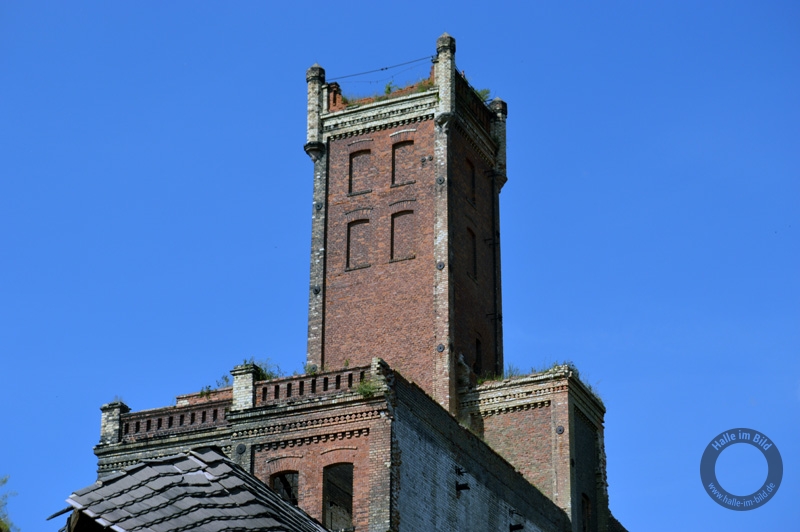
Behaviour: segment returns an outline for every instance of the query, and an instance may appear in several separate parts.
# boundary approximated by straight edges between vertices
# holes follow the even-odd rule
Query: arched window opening
[[[369,192],[369,187],[371,182],[372,164],[370,150],[362,150],[350,154],[349,176],[348,187],[348,193],[355,194]]]
[[[350,222],[347,226],[347,247],[346,251],[347,255],[346,268],[349,270],[367,267],[369,266],[368,241],[369,220],[363,219]]]
[[[391,185],[396,186],[406,184],[413,183],[414,165],[414,148],[413,141],[407,141],[394,144],[392,148],[392,180]]]
[[[298,478],[299,476],[297,471],[284,471],[274,474],[270,478],[270,488],[284,500],[295,506],[298,506]]]
[[[341,463],[325,467],[323,473],[323,525],[332,530],[348,529],[352,527],[353,475],[353,463]]]
[[[396,261],[415,258],[414,239],[415,232],[414,225],[414,212],[410,210],[405,210],[391,215],[391,225],[390,260]]]

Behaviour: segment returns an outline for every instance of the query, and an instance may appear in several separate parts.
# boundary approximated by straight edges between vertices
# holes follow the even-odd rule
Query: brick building
[[[602,403],[580,382],[573,367],[563,366],[520,378],[479,382],[479,377],[503,373],[499,195],[506,180],[505,136],[506,104],[498,98],[486,104],[455,67],[455,40],[447,34],[439,37],[430,78],[381,98],[347,102],[336,83],[326,83],[324,70],[315,64],[308,71],[308,117],[306,151],[315,166],[308,329],[307,375],[267,380],[257,366],[244,365],[233,368],[233,387],[178,397],[176,406],[132,413],[122,402],[102,406],[101,442],[95,449],[100,479],[136,461],[216,445],[239,465],[332,530],[391,531],[591,531],[624,530],[608,510]]]

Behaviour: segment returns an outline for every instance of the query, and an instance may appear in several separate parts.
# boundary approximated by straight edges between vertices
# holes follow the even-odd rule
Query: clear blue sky
[[[501,196],[506,362],[525,369],[557,360],[572,359],[605,400],[611,511],[632,531],[703,530],[787,530],[800,519],[800,113],[800,4],[793,2],[374,2],[309,3],[250,2],[3,2],[0,6],[0,376],[0,474],[11,475],[9,513],[24,532],[57,530],[64,521],[45,522],[71,492],[94,482],[101,405],[119,395],[135,410],[171,404],[175,395],[200,390],[247,357],[269,357],[291,373],[304,363],[312,182],[312,164],[304,153],[307,67],[318,61],[332,77],[388,66],[435,53],[435,38],[446,31],[457,38],[457,63],[474,85],[508,101],[508,182]],[[710,501],[699,482],[699,458],[712,436],[732,427],[749,427],[765,432],[782,451],[784,481],[774,500],[752,512],[731,512]],[[732,449],[720,458],[719,477],[744,489],[767,475],[761,455]],[[344,89],[364,93],[382,90],[390,74],[383,73]],[[397,83],[422,73],[395,71]]]

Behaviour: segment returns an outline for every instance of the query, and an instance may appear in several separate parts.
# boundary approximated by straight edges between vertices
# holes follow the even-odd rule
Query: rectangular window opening
[[[329,529],[334,530],[350,529],[353,525],[352,521],[353,485],[354,472],[352,463],[341,463],[325,467],[323,471],[323,525]]]
[[[298,505],[298,471],[285,471],[274,474],[270,478],[270,488],[285,501],[295,506]]]

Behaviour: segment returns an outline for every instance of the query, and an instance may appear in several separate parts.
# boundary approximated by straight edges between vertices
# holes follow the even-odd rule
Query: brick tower
[[[499,228],[499,192],[506,181],[505,140],[506,103],[496,98],[488,106],[455,68],[455,39],[445,33],[439,38],[430,78],[385,97],[346,102],[337,83],[326,83],[324,70],[315,64],[308,71],[308,128],[305,149],[314,162],[314,191],[309,309],[308,363],[327,369],[369,364],[372,357],[380,357],[424,389],[446,408],[454,413],[456,388],[474,375],[497,374],[503,369]]]
[[[537,374],[477,383],[475,375],[500,374],[503,366],[500,284],[499,193],[506,180],[505,151],[507,105],[497,98],[487,105],[455,68],[455,40],[446,34],[439,38],[430,78],[381,97],[348,102],[337,83],[326,83],[324,70],[316,65],[308,70],[308,137],[304,148],[315,164],[307,367],[306,373],[274,378],[252,363],[234,367],[232,386],[178,396],[173,406],[133,412],[121,401],[102,406],[101,439],[95,449],[100,480],[146,460],[183,453],[199,447],[216,446],[234,462],[330,530],[349,532],[491,532],[535,530],[542,532],[625,532],[609,512],[604,441],[604,406],[571,366],[557,366]]]

